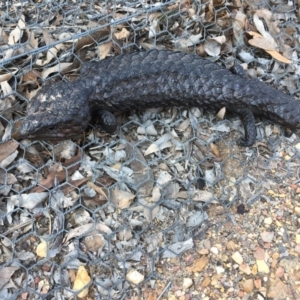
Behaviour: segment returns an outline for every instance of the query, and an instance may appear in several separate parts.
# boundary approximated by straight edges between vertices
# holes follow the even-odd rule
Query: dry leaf
[[[43,66],[50,62],[53,58],[57,58],[57,54],[64,46],[64,44],[59,44],[52,48],[51,48],[48,50],[46,55],[46,59],[38,59],[36,62],[37,65],[39,66]]]
[[[129,207],[135,197],[135,195],[131,193],[121,190],[111,190],[110,194],[111,198],[110,198],[112,203],[117,207],[121,209],[124,209]]]
[[[12,205],[17,206],[18,208],[18,206],[26,208],[30,210],[34,208],[41,203],[46,200],[48,196],[48,192],[43,192],[41,193],[34,193],[26,194],[14,195],[9,198],[8,198]]]
[[[4,81],[0,83],[1,87],[1,89],[3,92],[3,96],[5,97],[7,95],[12,93],[13,91],[13,90],[10,85],[9,85],[7,81]]]
[[[73,64],[74,63],[58,63],[58,64],[52,67],[48,68],[46,68],[43,70],[41,75],[43,79],[47,78],[51,73],[60,73]]]
[[[267,51],[273,58],[283,63],[289,64],[293,62],[292,61],[286,58],[279,53],[280,52],[274,51]]]
[[[122,28],[122,30],[120,32],[114,33],[114,35],[118,40],[122,39],[127,38],[129,37],[130,33],[126,28]]]
[[[146,156],[153,153],[166,148],[172,147],[173,143],[169,140],[172,139],[172,135],[171,133],[167,133],[162,136],[156,141],[150,145],[147,149],[144,154],[144,156]]]
[[[0,270],[0,290],[1,290],[3,286],[7,283],[8,283],[15,271],[19,269],[18,267],[2,267]]]
[[[17,43],[21,38],[23,35],[23,28],[24,30],[26,26],[25,21],[25,17],[26,16],[22,15],[18,22],[18,23],[15,29],[12,31],[11,32],[9,36],[8,43],[9,45],[13,45]]]
[[[11,154],[18,148],[19,144],[19,143],[13,140],[10,140],[5,142],[1,144],[0,145],[0,161],[4,160],[7,157]]]
[[[274,50],[267,50],[265,49],[266,52],[270,54],[273,58],[283,63],[289,64],[293,62],[292,61],[288,59],[281,55],[278,51]],[[262,35],[261,35],[258,33],[251,31],[247,32],[247,33],[256,38],[249,40],[249,42],[251,45],[251,43],[255,43],[253,44],[257,43],[258,39],[263,39]],[[262,49],[264,49],[263,47]],[[254,42],[253,41],[254,40]]]
[[[47,187],[48,189],[52,187],[53,187],[55,179],[59,181],[57,182],[61,182],[65,180],[67,176],[71,176],[79,167],[81,162],[81,152],[78,152],[78,154],[72,158],[68,160],[66,160],[63,166],[67,168],[60,171],[57,171],[58,164],[51,167],[53,168],[45,179],[39,182],[39,186],[36,187],[31,190],[31,192],[39,192],[44,191]],[[67,169],[68,166],[72,166],[68,168]]]
[[[249,44],[253,46],[261,49],[268,50],[276,51],[276,48],[270,43],[265,39],[263,37],[261,38],[258,37],[248,40]]]
[[[82,289],[88,285],[91,281],[91,278],[86,270],[84,266],[79,266],[74,283],[73,288],[74,291],[77,291]],[[88,288],[87,288],[83,290],[78,294],[78,297],[81,297],[79,298],[86,297],[88,294]]]
[[[266,40],[275,47],[277,46],[277,44],[275,40],[268,31],[266,31],[265,27],[263,22],[256,13],[253,16],[253,21],[256,27],[259,32],[264,38]]]
[[[88,233],[90,236],[94,229],[100,231],[104,232],[104,233],[108,234],[112,233],[111,229],[105,225],[100,223],[96,224],[90,223],[78,227],[69,231],[63,242],[64,243],[68,242],[71,239],[78,236],[81,236]]]
[[[91,182],[89,182],[88,181],[87,186],[93,189],[99,194],[103,196],[107,201],[108,199],[107,195],[103,188],[100,187]]]
[[[244,43],[243,38],[243,34],[245,26],[245,23],[247,16],[243,13],[239,11],[238,11],[234,19],[233,24],[233,30],[235,43],[238,45],[243,45]]]
[[[7,81],[11,79],[14,74],[18,72],[18,69],[14,68],[13,69],[12,71],[10,68],[9,72],[10,71],[9,73],[1,74],[0,77],[0,82]]]
[[[112,42],[110,41],[108,42],[107,42],[98,46],[98,55],[100,60],[101,60],[107,57],[111,50],[112,44]]]
[[[217,145],[213,143],[211,143],[209,144],[210,148],[210,151],[218,158],[220,158],[220,152]]]

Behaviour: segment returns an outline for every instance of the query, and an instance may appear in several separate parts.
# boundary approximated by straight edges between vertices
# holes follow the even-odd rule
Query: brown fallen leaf
[[[217,145],[213,143],[211,143],[209,144],[210,148],[210,151],[218,158],[220,158],[220,152]]]
[[[289,64],[293,62],[292,61],[286,58],[279,53],[280,52],[275,51],[267,50],[269,51],[265,51],[267,52],[275,59],[283,63]]]
[[[67,182],[71,185],[64,185],[61,190],[64,194],[65,195],[69,194],[72,191],[77,187],[90,180],[92,178],[90,177],[83,177],[85,178],[74,180],[71,179]]]
[[[4,160],[6,158],[10,155],[18,148],[19,144],[19,143],[13,140],[10,140],[5,142],[1,144],[0,145],[0,161]]]
[[[102,185],[108,187],[112,185],[112,184],[116,182],[116,180],[111,177],[107,175],[103,175],[103,176],[97,178],[95,182],[96,185],[99,184],[101,188]]]
[[[108,42],[107,42],[98,46],[98,55],[100,60],[106,58],[109,53],[110,53],[112,46],[112,42],[110,41]]]
[[[249,40],[248,42],[253,44],[253,46],[255,46],[265,50],[268,53],[275,59],[281,62],[288,64],[292,63],[292,61],[288,59],[281,55],[278,51],[271,49],[264,49],[267,48],[271,48],[271,44],[270,42],[266,43],[267,40],[260,34],[256,32],[250,31],[249,31],[245,33],[255,38]],[[262,42],[262,40],[263,39],[266,41]],[[260,45],[261,47],[257,46]]]
[[[9,81],[12,77],[18,70],[17,68],[12,68],[15,70],[10,70],[10,72],[9,73],[1,74],[0,75],[0,82],[7,81]]]
[[[104,198],[108,200],[107,193],[108,192],[101,187],[98,187],[98,186],[91,182],[89,182],[88,181],[87,186],[93,189],[99,194],[103,196]]]
[[[130,33],[126,28],[122,28],[122,30],[120,32],[114,33],[114,35],[118,40],[122,39],[127,38],[129,37]]]
[[[91,46],[93,44],[100,39],[101,39],[107,36],[108,38],[110,31],[110,30],[105,28],[105,29],[98,30],[86,36],[85,36],[78,40],[75,46],[75,50],[78,51],[85,47]]]
[[[265,50],[269,50],[276,51],[276,49],[269,41],[262,37],[255,37],[255,38],[248,40],[249,44],[255,47]]]
[[[61,182],[65,180],[67,175],[70,176],[79,168],[81,159],[81,152],[79,151],[77,155],[66,161],[63,165],[64,169],[60,171],[56,171],[55,167],[54,169],[53,167],[49,174],[45,179],[38,183],[40,185],[34,188],[29,192],[34,193],[39,193],[47,189],[49,189],[53,187],[55,179],[59,182]],[[68,166],[72,166],[69,169]]]
[[[35,81],[41,76],[41,72],[40,72],[36,70],[33,70],[23,75],[22,81],[25,82],[31,82]]]
[[[110,195],[111,198],[110,199],[113,204],[117,207],[121,209],[124,209],[129,207],[135,197],[135,195],[131,193],[121,190],[111,190]]]

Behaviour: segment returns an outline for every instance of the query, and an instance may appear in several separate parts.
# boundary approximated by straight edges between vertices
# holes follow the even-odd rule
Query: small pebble
[[[192,286],[193,282],[191,278],[185,278],[183,279],[183,283],[182,287],[184,291],[185,290]]]
[[[215,247],[211,247],[210,251],[214,254],[218,254],[219,252],[217,248]]]
[[[237,250],[232,256],[232,259],[237,263],[240,265],[243,261],[243,257],[241,255]]]
[[[252,279],[248,279],[244,282],[243,287],[243,288],[246,293],[251,293],[253,289],[254,286],[253,281]]]
[[[257,260],[256,263],[258,268],[258,272],[264,273],[268,274],[270,271],[268,266],[264,260]]]
[[[267,225],[273,224],[272,223],[272,218],[270,217],[268,217],[264,219],[264,223]]]

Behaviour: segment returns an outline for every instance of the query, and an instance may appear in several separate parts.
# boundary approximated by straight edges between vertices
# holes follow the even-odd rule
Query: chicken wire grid
[[[230,115],[224,119],[217,117],[215,112],[204,112],[199,108],[174,107],[117,114],[119,127],[115,135],[107,135],[95,124],[91,124],[83,138],[56,143],[11,139],[11,132],[15,122],[24,116],[26,104],[43,84],[76,79],[82,62],[150,48],[173,49],[194,53],[229,67],[236,63],[243,66],[249,77],[257,77],[299,99],[299,7],[292,1],[158,1],[38,1],[8,1],[0,3],[1,23],[1,99],[0,190],[1,200],[0,238],[0,299],[288,299],[299,299],[299,214],[299,140],[296,134],[286,138],[283,128],[266,120],[257,119],[257,143],[251,148],[238,148],[236,141],[243,133],[240,120]],[[278,276],[279,267],[284,268],[283,277]]]

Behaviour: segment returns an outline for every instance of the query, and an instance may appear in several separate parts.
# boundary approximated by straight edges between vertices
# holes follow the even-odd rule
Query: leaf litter
[[[288,284],[282,277],[272,276],[281,273],[290,276],[294,293],[299,292],[297,272],[298,260],[293,261],[293,267],[284,266],[283,272],[279,267],[279,257],[285,257],[286,251],[295,255],[299,255],[299,247],[295,235],[296,230],[289,230],[289,234],[293,239],[291,248],[285,240],[282,224],[287,221],[282,211],[297,211],[291,199],[298,199],[299,188],[296,178],[288,179],[285,159],[290,152],[289,160],[293,160],[294,151],[288,151],[282,140],[272,150],[278,162],[275,167],[272,155],[267,146],[260,147],[256,157],[248,149],[243,153],[227,139],[236,139],[230,124],[218,123],[214,114],[200,114],[195,119],[190,109],[173,109],[162,111],[158,110],[153,114],[135,114],[145,125],[133,130],[130,126],[123,126],[122,138],[127,140],[125,158],[119,150],[113,139],[99,132],[97,128],[92,131],[93,140],[88,135],[84,149],[87,156],[76,156],[66,144],[52,157],[52,146],[48,145],[44,148],[34,144],[37,154],[15,144],[1,144],[3,167],[9,168],[8,181],[4,181],[7,199],[11,206],[6,212],[17,215],[16,206],[26,210],[39,209],[46,203],[48,195],[44,190],[51,190],[63,183],[61,197],[71,209],[68,238],[57,246],[75,248],[77,237],[90,255],[108,253],[107,247],[116,244],[120,251],[133,256],[137,241],[133,233],[149,224],[154,228],[141,233],[147,253],[155,253],[156,246],[164,248],[162,259],[167,260],[172,272],[164,269],[165,280],[156,280],[152,292],[158,296],[158,292],[169,286],[166,280],[174,283],[175,288],[170,289],[169,297],[197,296],[201,293],[219,298],[224,283],[226,297],[245,297],[256,292],[269,297],[279,298],[278,285],[283,295],[289,295]],[[75,45],[67,40],[74,32],[52,33],[47,27],[37,31],[27,26],[24,16],[5,33],[8,45],[14,46],[27,35],[29,43],[23,50],[29,51],[44,43],[49,49],[35,57],[30,54],[11,68],[1,71],[3,93],[9,95],[14,90],[9,88],[12,77],[17,75],[20,95],[30,99],[41,85],[43,80],[59,74],[70,80],[76,78],[80,62],[114,55],[126,46],[131,50],[132,36],[136,34],[135,43],[149,50],[155,42],[157,48],[176,48],[215,60],[221,58],[229,68],[236,56],[246,65],[246,72],[255,77],[265,76],[268,83],[274,83],[274,78],[279,78],[279,85],[296,88],[295,75],[299,75],[299,65],[291,63],[298,58],[292,43],[297,44],[295,38],[291,43],[280,33],[289,29],[280,26],[280,20],[296,18],[286,6],[275,7],[273,11],[257,8],[255,2],[247,1],[244,5],[249,9],[243,10],[238,0],[231,4],[221,1],[214,1],[198,6],[196,2],[182,1],[169,6],[167,10],[150,13],[150,17],[144,12],[133,18],[134,22],[146,22],[139,35],[134,24],[125,22],[92,36],[75,39]],[[85,224],[79,225],[72,220],[80,215],[76,207],[81,195],[100,204],[101,209],[94,213],[107,225],[92,224],[89,217],[82,219]],[[269,190],[268,195],[276,203],[269,209],[270,202],[261,201],[259,206],[251,207],[249,213],[241,217],[234,212],[236,198],[246,201],[254,197],[261,187]],[[143,255],[137,254],[136,263],[126,262],[128,281],[132,283],[142,283],[146,274],[141,268]],[[139,6],[128,7],[121,1],[119,6],[114,8],[114,18],[119,21],[140,10]],[[90,282],[89,269],[77,267],[77,279],[85,284],[74,290],[83,289],[85,295],[90,292],[85,288]],[[174,270],[178,270],[179,264],[183,265],[183,276],[195,284],[186,289],[184,284],[173,282]],[[233,253],[230,245],[233,241],[246,260],[236,268],[230,258]],[[126,224],[127,239],[118,242],[113,233],[122,224]],[[97,152],[100,160],[96,160],[89,143],[99,146],[106,144],[111,151]],[[35,169],[26,167],[28,163],[43,165],[44,177],[39,173],[38,180],[33,180]],[[206,183],[205,190],[198,189],[195,182],[200,167]],[[270,140],[278,138],[280,133],[276,128],[268,127],[265,133]],[[177,220],[189,229],[185,232],[177,231],[176,236],[169,228],[177,229],[172,220]],[[112,288],[114,278],[106,273],[105,286],[111,288],[111,296],[118,292]],[[261,157],[270,163],[264,174],[254,166],[261,164]],[[17,54],[22,54],[22,49],[14,52],[8,47],[2,58],[7,59]],[[24,152],[28,160],[17,168],[13,164]],[[78,18],[74,31],[85,30],[84,21]],[[37,183],[41,183],[28,193],[14,193]],[[23,69],[22,62],[31,67],[30,71],[21,76],[17,72]],[[13,106],[16,98],[8,96],[6,102],[5,109]],[[6,138],[8,125],[1,120],[2,138]],[[234,279],[240,276],[237,270],[242,270],[245,275],[240,281],[242,285],[236,285]],[[58,29],[64,17],[57,12],[55,25]],[[46,279],[39,286],[45,293],[50,288]],[[287,192],[277,184],[276,177],[285,179],[279,182],[291,191]],[[278,232],[277,236],[270,229],[270,218]],[[206,223],[212,228],[219,227],[219,234],[206,228]],[[220,164],[225,176],[219,184]],[[186,233],[193,230],[193,239],[188,239]],[[262,62],[258,68],[252,64],[253,60]],[[212,25],[206,28],[206,33],[198,24]],[[262,239],[264,251],[257,249]],[[82,176],[69,178],[78,171]],[[116,272],[123,275],[123,271],[116,266]],[[222,215],[223,207],[228,211],[226,216]],[[103,12],[103,8],[100,3],[96,8]],[[173,15],[179,7],[182,13]],[[105,37],[109,34],[113,36],[112,41]],[[130,164],[125,162],[128,158],[133,158]],[[268,290],[265,277],[270,280]],[[218,260],[223,267],[213,264]],[[170,231],[170,238],[163,237]],[[233,34],[225,32],[229,27]],[[262,226],[252,228],[254,223]],[[110,197],[116,193],[115,201]],[[176,259],[180,253],[182,261]],[[11,224],[14,219],[7,217]]]

